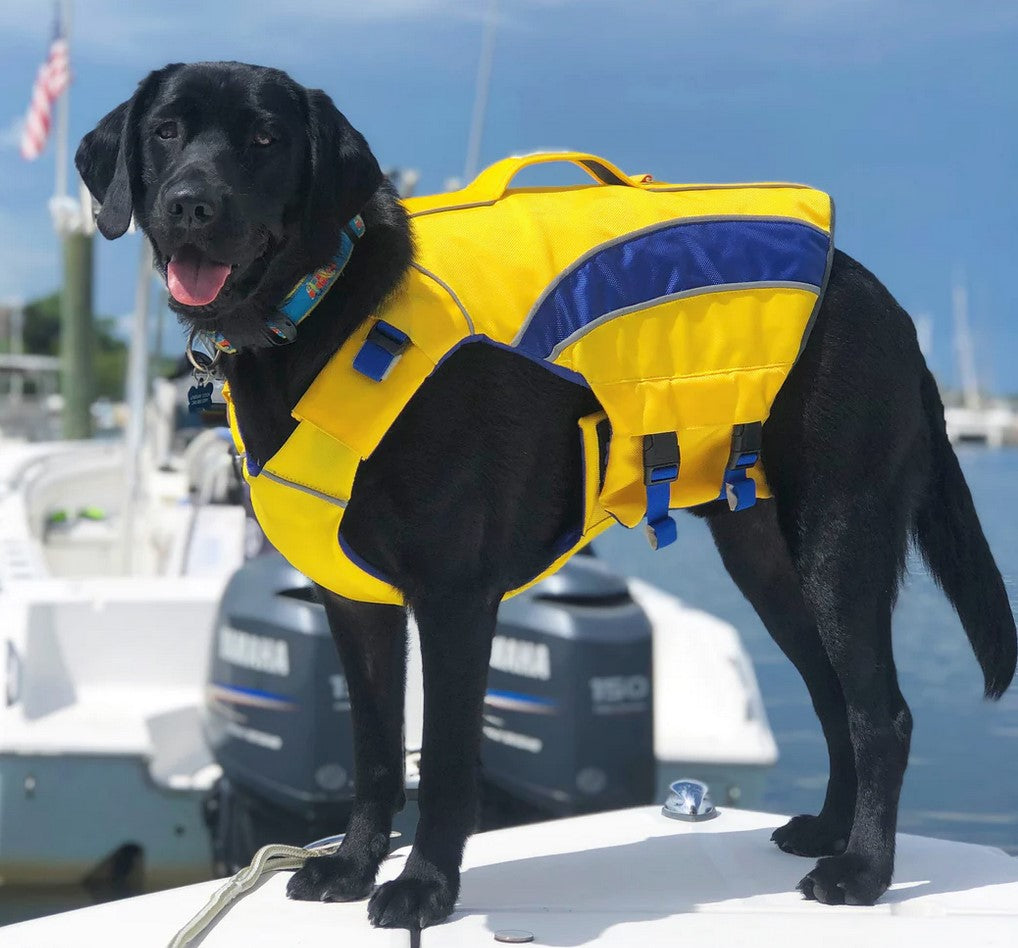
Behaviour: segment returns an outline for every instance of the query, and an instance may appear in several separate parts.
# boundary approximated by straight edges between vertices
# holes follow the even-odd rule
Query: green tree
[[[127,359],[126,343],[115,335],[115,320],[111,317],[96,317],[94,327],[95,350],[93,356],[96,396],[105,396],[118,400],[123,398]],[[60,347],[60,294],[56,292],[29,302],[25,307],[24,339],[26,352],[58,356]]]
[[[60,297],[58,292],[49,295],[27,303],[24,309],[24,339],[25,351],[32,354],[59,355],[60,311]]]

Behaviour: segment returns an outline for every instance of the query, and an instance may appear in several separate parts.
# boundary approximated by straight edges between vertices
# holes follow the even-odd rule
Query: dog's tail
[[[984,675],[985,693],[988,698],[1000,698],[1015,674],[1018,646],[1015,621],[1001,575],[987,543],[957,458],[946,434],[943,405],[935,382],[929,370],[923,367],[922,402],[930,433],[931,465],[929,484],[916,512],[913,531],[915,539],[931,572],[956,609]]]

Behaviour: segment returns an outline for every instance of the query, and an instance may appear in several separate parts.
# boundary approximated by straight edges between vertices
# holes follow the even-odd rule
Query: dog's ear
[[[84,136],[80,143],[75,156],[75,164],[86,186],[98,203],[102,204],[113,177],[124,120],[130,104],[130,100],[119,105],[100,120],[96,128]]]
[[[307,90],[310,163],[310,188],[304,210],[304,238],[308,249],[313,253],[325,252],[331,255],[339,239],[340,229],[362,209],[384,180],[382,172],[365,139],[335,106],[330,97],[321,90]]]
[[[146,110],[161,82],[170,73],[180,67],[178,63],[150,73],[139,85],[131,99],[119,105],[100,120],[97,127],[83,137],[75,155],[75,164],[87,188],[101,206],[96,222],[99,230],[108,239],[117,239],[127,230],[133,213],[134,197],[140,176],[138,164],[139,150],[138,122]]]

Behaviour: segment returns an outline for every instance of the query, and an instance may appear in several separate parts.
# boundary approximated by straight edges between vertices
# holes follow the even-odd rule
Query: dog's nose
[[[204,227],[215,219],[219,206],[206,188],[189,183],[183,183],[169,190],[165,197],[165,208],[171,218],[191,227]]]

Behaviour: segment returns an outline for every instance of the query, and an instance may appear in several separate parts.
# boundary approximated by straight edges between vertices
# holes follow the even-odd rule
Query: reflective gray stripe
[[[646,186],[627,181],[622,184],[649,193],[666,193],[723,190],[754,189],[786,189],[815,190],[811,185],[781,182],[765,183],[751,183],[690,184],[656,187],[652,182]],[[493,206],[505,197],[505,193],[497,198],[486,200],[437,207],[418,211],[407,216],[411,219],[443,212]],[[602,179],[601,186],[614,186]]]
[[[432,214],[450,211],[492,206],[497,203],[501,198],[487,200],[461,204],[457,205],[446,205],[439,207],[419,211],[409,215],[410,219],[431,215]]]
[[[692,191],[734,190],[743,189],[783,189],[816,190],[812,185],[790,182],[766,182],[762,183],[748,182],[740,183],[686,184],[656,187],[651,181],[644,189],[652,193],[668,193]]]
[[[274,474],[266,469],[263,469],[256,477],[264,477],[274,482],[308,494],[329,503],[344,509],[348,506],[346,501],[332,496],[305,485],[293,482]]]
[[[434,281],[444,289],[450,296],[459,308],[467,323],[470,335],[475,335],[476,331],[472,320],[467,311],[453,290],[441,279],[415,262],[411,262],[410,266]]]
[[[680,299],[713,293],[751,289],[783,288],[802,289],[819,294],[821,288],[814,284],[791,281],[755,281],[713,285],[691,289],[651,299],[644,302],[612,311],[597,318],[574,332],[556,345],[546,359],[553,362],[563,350],[588,333],[610,320],[660,304]]]
[[[829,196],[830,218],[830,238],[825,271],[820,292],[808,321],[801,340],[799,350],[796,357],[796,363],[801,356],[809,339],[818,314],[824,300],[832,271],[834,255],[836,250],[834,236],[836,213],[834,199]]]
[[[559,273],[537,299],[510,345],[514,347],[518,346],[539,308],[565,278],[597,254],[611,247],[662,229],[682,224],[734,221],[790,222],[809,227],[822,235],[829,240],[833,237],[827,231],[799,218],[779,215],[710,215],[706,216],[673,218],[632,231],[598,245],[584,254],[566,269]]]

